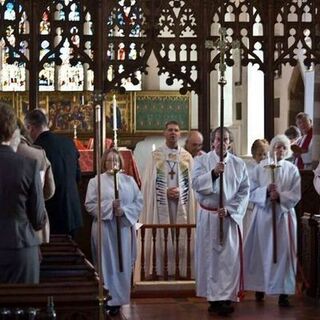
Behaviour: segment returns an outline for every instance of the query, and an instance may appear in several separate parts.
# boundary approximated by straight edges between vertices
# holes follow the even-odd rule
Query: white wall
[[[262,72],[258,70],[258,66],[250,64],[247,69],[247,75],[248,79],[247,86],[247,102],[248,100],[247,109],[247,127],[246,129],[248,133],[247,138],[247,154],[251,153],[250,152],[251,146],[254,140],[264,138],[264,76]]]

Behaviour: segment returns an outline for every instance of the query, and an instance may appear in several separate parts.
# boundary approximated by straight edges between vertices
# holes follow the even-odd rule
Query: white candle
[[[117,96],[113,95],[113,130],[117,130],[117,116],[116,101],[116,97]]]
[[[95,116],[96,114],[96,120],[95,118],[96,122],[100,122],[101,120],[101,114],[100,109],[101,109],[100,105],[96,105],[95,110],[96,112]]]
[[[277,154],[275,150],[274,155],[274,165],[277,166]]]
[[[152,151],[155,151],[156,147],[155,144],[152,144]]]
[[[267,155],[268,166],[269,165],[271,164],[270,156],[270,152],[268,150]]]

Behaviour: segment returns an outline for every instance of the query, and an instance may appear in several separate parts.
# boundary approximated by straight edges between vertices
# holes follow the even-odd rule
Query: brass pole
[[[276,202],[275,200],[271,200],[272,208],[272,223],[273,241],[273,262],[274,264],[277,263],[277,238],[276,219]],[[275,169],[277,168],[276,165],[272,165],[270,166],[271,170],[271,180],[274,185],[275,182]]]
[[[102,270],[102,221],[101,198],[101,159],[100,155],[101,145],[101,107],[99,104],[95,106],[96,134],[96,145],[95,149],[96,155],[96,160],[97,182],[97,190],[98,212],[97,218],[98,228],[97,254],[97,266],[99,278],[98,298],[99,302],[99,306],[102,307],[104,303],[105,298],[104,297],[103,286],[104,282]]]
[[[221,141],[220,148],[220,157],[219,161],[222,162],[224,161],[223,147],[224,123],[224,87],[227,83],[225,79],[226,64],[225,59],[225,53],[232,48],[235,49],[240,47],[239,41],[235,41],[231,42],[227,41],[226,36],[226,28],[220,28],[219,32],[221,37],[214,42],[208,39],[205,43],[205,47],[210,49],[217,48],[220,52],[220,60],[219,64],[220,76],[218,83],[220,86],[220,137]],[[220,173],[220,178],[219,185],[220,189],[219,200],[219,208],[224,208],[223,197],[223,173]],[[224,217],[219,217],[219,231],[218,229],[219,237],[219,244],[223,245],[224,232],[223,225],[224,221]]]

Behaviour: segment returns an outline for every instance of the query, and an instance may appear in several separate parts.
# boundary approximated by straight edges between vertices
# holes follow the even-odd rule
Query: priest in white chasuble
[[[244,253],[245,289],[256,291],[256,301],[262,301],[264,297],[264,293],[274,295],[279,295],[279,306],[284,307],[290,306],[288,296],[295,293],[296,273],[296,268],[297,238],[296,234],[297,228],[296,216],[294,208],[301,197],[301,180],[299,172],[296,166],[284,159],[289,156],[290,146],[290,141],[285,135],[278,135],[273,138],[270,145],[270,150],[276,160],[270,164],[271,160],[267,159],[263,160],[255,169],[253,173],[251,182],[250,201],[255,204],[254,211],[254,219],[248,232],[244,247]],[[275,219],[276,239],[276,259],[274,259],[273,215]],[[274,181],[272,181],[271,170],[271,164],[275,165],[274,172]]]
[[[208,311],[223,316],[233,312],[232,301],[237,301],[238,293],[242,290],[241,265],[241,240],[242,220],[245,213],[249,197],[249,179],[245,163],[239,158],[228,152],[232,140],[231,133],[227,128],[223,128],[223,138],[221,138],[220,128],[216,128],[211,134],[212,151],[204,155],[195,158],[194,168],[192,175],[192,186],[199,204],[197,219],[195,255],[196,283],[196,296],[205,297],[209,303]],[[223,173],[223,205],[220,201],[220,189],[221,173]],[[220,240],[220,223],[223,223],[223,236]],[[223,144],[223,161],[220,161],[221,143]]]
[[[147,164],[146,169],[143,175],[142,189],[144,200],[144,207],[140,222],[144,224],[195,224],[195,203],[193,193],[191,187],[191,173],[193,162],[192,156],[184,149],[178,145],[178,140],[180,136],[180,129],[179,124],[175,121],[171,121],[166,124],[164,132],[165,140],[165,144],[152,152],[152,155]],[[180,229],[179,242],[179,256],[180,276],[184,277],[187,273],[187,233],[186,229]],[[176,232],[173,230],[168,233],[167,249],[168,257],[168,275],[175,275],[176,237]],[[163,230],[157,230],[156,255],[156,259],[157,275],[164,275],[164,235]],[[152,263],[153,259],[151,230],[146,230],[145,243],[145,265],[146,277],[150,276],[152,272]],[[136,279],[139,279],[139,258],[136,270]],[[193,262],[191,258],[191,266],[193,270]]]

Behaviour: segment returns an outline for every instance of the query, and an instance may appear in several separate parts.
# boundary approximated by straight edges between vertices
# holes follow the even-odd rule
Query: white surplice
[[[102,218],[102,270],[104,282],[104,287],[109,290],[112,298],[108,303],[110,305],[121,305],[128,304],[130,300],[131,274],[136,255],[136,232],[134,227],[139,217],[143,204],[142,195],[135,181],[132,177],[122,173],[118,173],[118,180],[120,205],[124,212],[120,220],[123,267],[123,272],[119,273],[119,263],[118,256],[116,219],[113,213],[112,204],[114,197],[114,176],[103,172],[101,176],[101,196]],[[94,217],[91,234],[92,252],[95,265],[97,261],[98,221],[97,223],[98,205],[97,176],[89,181],[86,197],[85,205],[88,212]]]
[[[278,161],[279,168],[275,169],[275,180],[281,200],[276,202],[277,255],[277,263],[273,263],[273,243],[272,220],[272,205],[269,197],[267,197],[267,187],[271,182],[271,173],[270,169],[266,168],[267,160],[263,160],[255,169],[252,178],[252,182],[250,196],[250,200],[255,204],[254,211],[254,219],[245,242],[244,249],[244,267],[245,274],[244,281],[246,290],[260,291],[269,294],[295,294],[296,248],[296,215],[294,209],[301,197],[301,184],[299,172],[296,166],[285,160]]]
[[[144,201],[144,206],[140,221],[143,224],[195,224],[195,202],[193,192],[191,188],[191,173],[193,162],[192,156],[183,148],[171,149],[164,145],[152,152],[152,155],[147,164],[143,177],[142,186],[142,190]],[[185,277],[187,270],[187,234],[186,230],[180,229],[179,244],[180,275]],[[169,233],[167,245],[168,263],[168,271],[169,275],[175,275],[175,263],[176,247],[175,232]],[[163,231],[158,231],[157,236],[156,249],[157,253],[156,258],[157,263],[156,266],[158,275],[163,275],[164,263],[164,238]],[[145,239],[145,265],[146,275],[149,276],[152,272],[152,263],[153,259],[152,248],[152,236],[150,230],[146,230]],[[167,199],[167,187],[179,187],[180,192],[178,201]],[[140,261],[141,247],[139,247],[139,255],[137,260],[135,276],[135,281],[140,281]],[[170,174],[171,170],[175,173],[172,177]],[[191,267],[193,272],[193,262],[191,259]],[[194,252],[191,252],[192,257]]]
[[[249,201],[243,220],[243,240],[244,242],[246,238],[248,233],[248,230],[250,230],[252,222],[254,219],[254,215],[253,211],[254,207],[254,203],[253,203]],[[258,164],[255,159],[252,158],[247,161],[246,162],[247,170],[248,172],[249,182],[251,181],[253,173],[255,168]]]
[[[320,196],[320,162],[317,167],[314,171],[314,175],[313,184],[315,189]]]
[[[212,151],[207,154],[195,158],[194,169],[192,175],[192,186],[196,194],[197,199],[200,205],[197,218],[195,258],[196,270],[196,284],[197,296],[206,297],[208,301],[212,301],[229,300],[236,301],[239,288],[240,272],[240,263],[239,232],[242,228],[242,220],[246,209],[249,196],[249,181],[245,163],[239,158],[229,153],[224,159],[225,163],[225,168],[223,182],[223,187],[224,191],[223,196],[224,207],[227,209],[230,216],[224,218],[223,226],[224,232],[223,244],[220,246],[219,235],[219,218],[216,211],[211,211],[203,208],[215,209],[219,207],[220,182],[220,177],[213,181],[211,173],[212,170],[220,160],[215,151]]]

